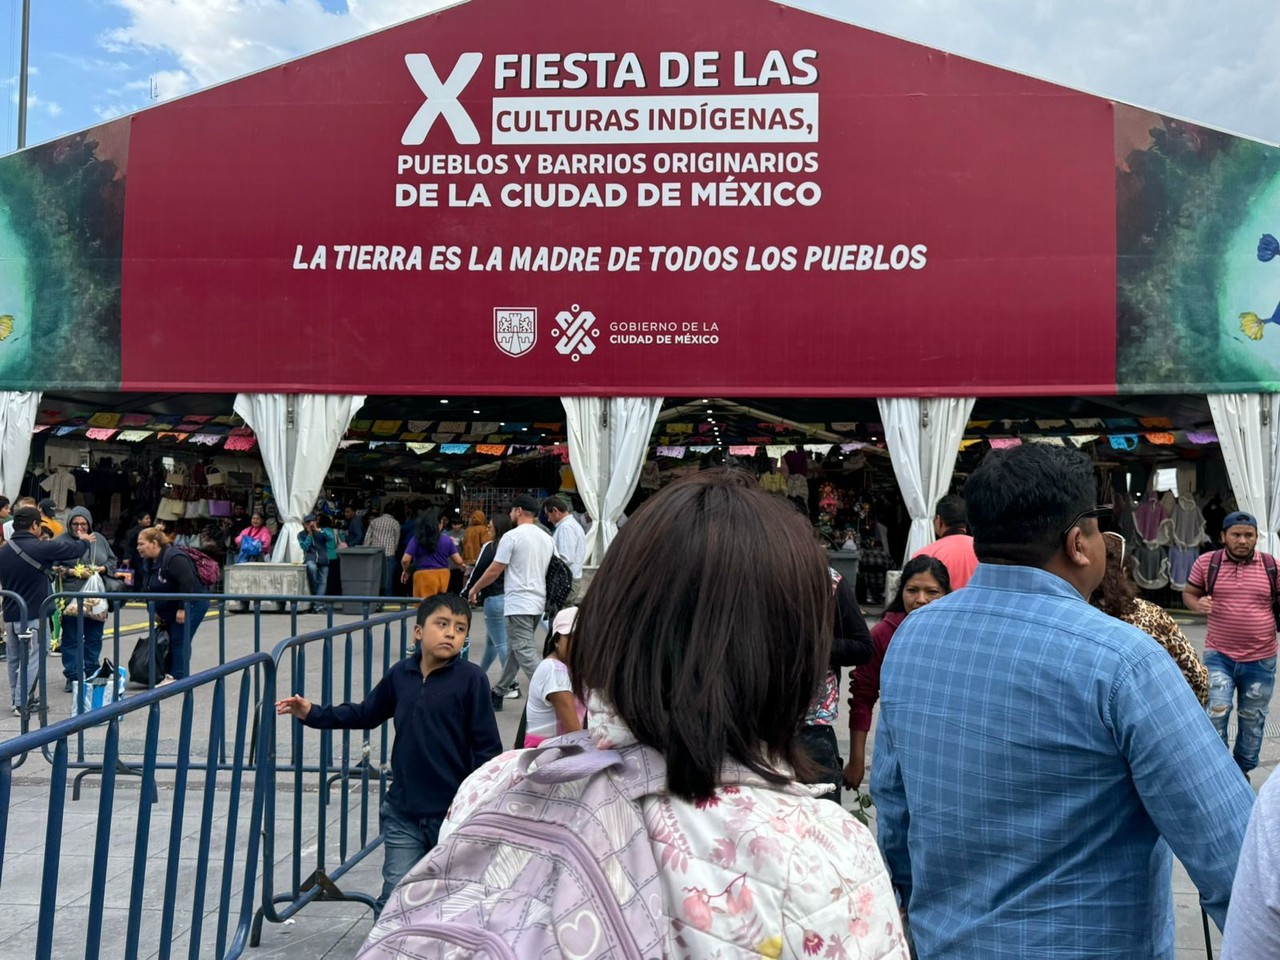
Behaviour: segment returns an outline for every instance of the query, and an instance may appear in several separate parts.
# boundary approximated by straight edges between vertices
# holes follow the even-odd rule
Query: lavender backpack
[[[600,751],[582,731],[546,741],[541,747],[521,752],[516,784],[475,807],[470,816],[407,875],[390,899],[359,956],[359,960],[427,960],[431,958],[567,958],[571,960],[646,960],[661,957],[665,917],[657,865],[638,800],[666,790],[665,762],[656,751],[640,746]]]

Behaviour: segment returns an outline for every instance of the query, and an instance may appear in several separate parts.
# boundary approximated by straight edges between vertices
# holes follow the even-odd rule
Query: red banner
[[[553,15],[520,0],[478,0],[137,115],[130,130],[122,282],[122,389],[327,390],[390,394],[959,395],[1114,393],[1116,367],[1116,235],[1112,103],[761,0],[712,0],[692,9],[678,0],[565,1]]]

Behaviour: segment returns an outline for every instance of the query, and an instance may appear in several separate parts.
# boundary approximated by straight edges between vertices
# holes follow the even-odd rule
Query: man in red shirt
[[[1210,677],[1208,716],[1225,744],[1228,740],[1228,724],[1233,705],[1238,705],[1238,728],[1233,756],[1245,776],[1257,765],[1275,679],[1277,646],[1270,567],[1275,568],[1275,561],[1257,551],[1257,520],[1247,513],[1235,512],[1225,518],[1223,528],[1224,549],[1197,558],[1182,597],[1187,608],[1208,615],[1204,662]]]
[[[938,503],[934,520],[935,542],[919,550],[915,556],[928,555],[940,560],[947,568],[952,590],[958,589],[966,585],[976,569],[978,563],[968,525],[965,500],[957,495],[949,495],[942,498]]]

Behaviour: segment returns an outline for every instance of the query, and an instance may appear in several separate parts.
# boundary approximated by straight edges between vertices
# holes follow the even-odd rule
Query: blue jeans
[[[396,557],[392,556],[385,559],[385,564],[383,584],[383,596],[394,596],[396,592],[396,585],[398,578],[400,567]]]
[[[436,844],[443,819],[439,817],[418,818],[401,813],[388,799],[380,806],[380,817],[384,843],[383,888],[377,902],[380,912],[397,884]]]
[[[1210,678],[1208,716],[1225,745],[1228,741],[1228,727],[1234,699],[1238,693],[1238,727],[1233,756],[1240,769],[1247,774],[1257,766],[1276,675],[1276,657],[1258,661],[1238,662],[1215,650],[1207,650],[1203,658]]]
[[[329,565],[320,566],[315,561],[307,561],[306,566],[311,595],[319,598],[326,594],[329,571]]]
[[[81,629],[81,621],[78,616],[64,616],[62,620],[61,657],[64,676],[71,680],[80,680],[86,676],[86,672],[96,672],[100,663],[105,622],[85,617],[83,621],[83,636]]]
[[[496,660],[500,666],[505,667],[507,656],[507,634],[504,614],[505,604],[505,596],[501,594],[484,599],[483,608],[486,627],[486,648],[480,665],[481,669],[487,673],[489,667]]]
[[[191,648],[191,641],[210,605],[208,600],[202,601],[190,601],[186,603],[186,622],[180,624],[175,620],[168,623],[170,642],[168,659],[166,672],[175,679],[183,679],[189,675]]]

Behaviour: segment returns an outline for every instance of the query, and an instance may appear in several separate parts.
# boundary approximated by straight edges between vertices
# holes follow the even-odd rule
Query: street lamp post
[[[30,23],[30,0],[22,0],[21,45],[19,83],[17,133],[17,148],[22,149],[26,144],[26,129],[28,86],[29,37]]]

